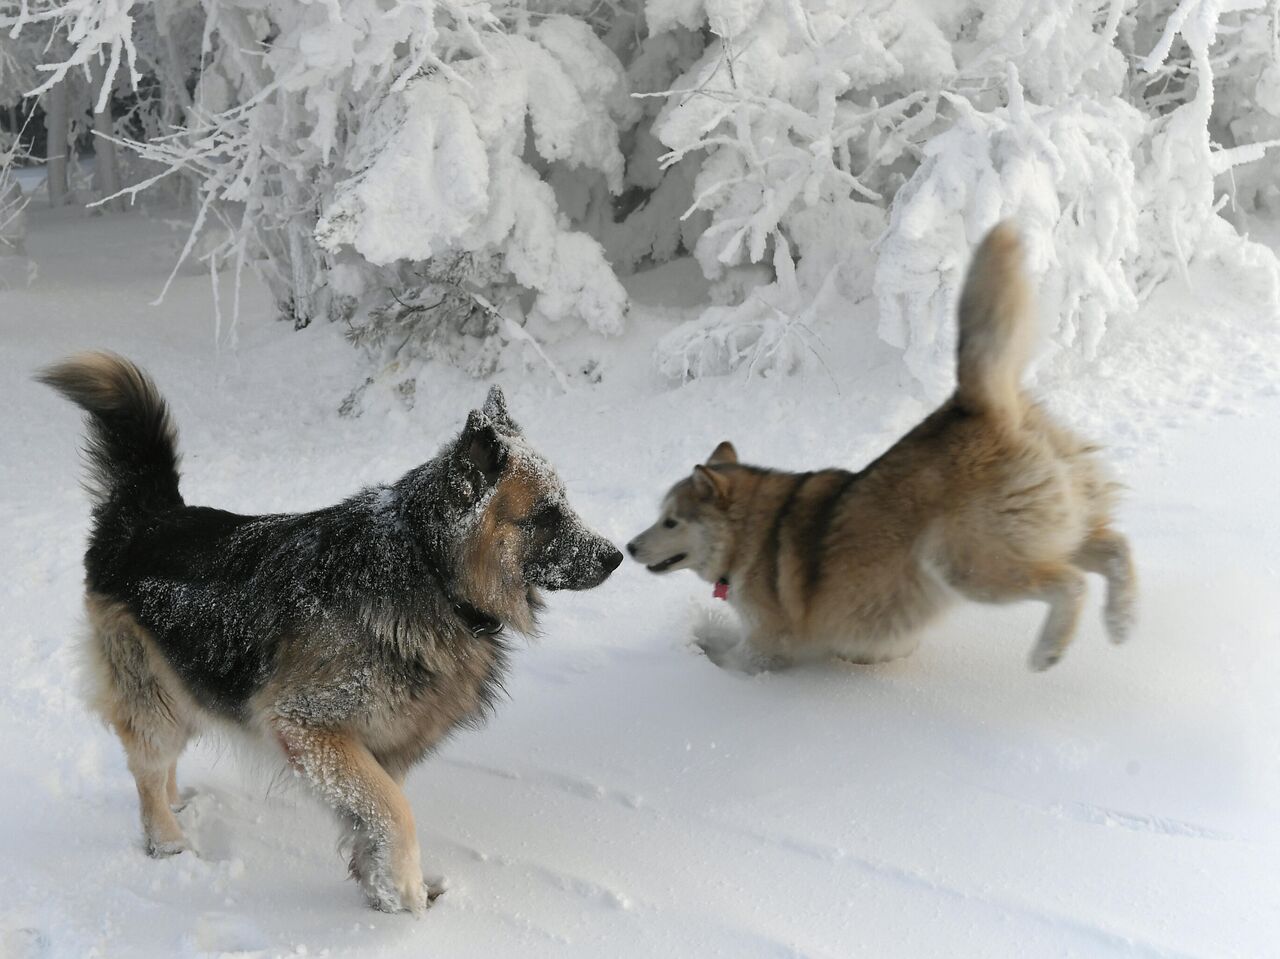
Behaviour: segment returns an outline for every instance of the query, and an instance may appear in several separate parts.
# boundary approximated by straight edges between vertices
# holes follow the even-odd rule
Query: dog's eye
[[[667,529],[673,529],[678,525],[678,521],[674,519],[668,519],[664,520],[663,527]]]
[[[527,521],[529,525],[538,530],[548,530],[558,525],[563,517],[559,508],[555,506],[546,506],[532,514]]]

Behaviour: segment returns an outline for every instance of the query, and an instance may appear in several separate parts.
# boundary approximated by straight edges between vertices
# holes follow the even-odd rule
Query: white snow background
[[[695,627],[723,611],[692,576],[653,577],[630,561],[595,592],[553,595],[540,641],[516,652],[508,697],[485,729],[461,733],[407,778],[427,869],[446,875],[449,890],[421,920],[370,912],[345,873],[330,815],[289,782],[219,740],[196,744],[179,763],[180,786],[195,792],[180,818],[199,852],[153,862],[141,850],[135,791],[118,742],[84,710],[76,693],[82,557],[89,512],[81,481],[79,413],[29,377],[37,367],[81,348],[111,348],[134,358],[155,376],[178,419],[187,500],[250,513],[325,506],[366,483],[387,481],[431,455],[483,398],[485,385],[439,363],[422,368],[411,412],[388,400],[351,420],[335,409],[366,369],[333,324],[296,332],[274,321],[263,290],[249,287],[234,347],[216,338],[209,278],[181,275],[163,306],[151,306],[183,235],[139,214],[97,216],[32,208],[27,247],[40,272],[32,285],[0,294],[0,958],[160,956],[879,957],[1051,956],[1280,956],[1280,576],[1280,410],[1277,320],[1242,312],[1208,269],[1169,282],[1144,306],[1143,322],[1113,333],[1089,371],[1050,378],[1049,406],[1100,441],[1128,491],[1120,516],[1141,573],[1140,625],[1128,646],[1110,647],[1100,626],[1098,580],[1079,636],[1060,665],[1041,675],[1025,667],[1042,606],[960,607],[931,630],[913,657],[876,668],[831,665],[749,677],[717,669],[690,645]],[[593,348],[602,382],[563,393],[549,376],[500,376],[514,414],[560,471],[582,516],[620,544],[649,523],[662,490],[729,437],[746,459],[785,468],[865,465],[927,410],[871,356],[853,362],[831,335],[821,365],[794,377],[710,377],[674,389],[652,369],[651,345],[697,301],[696,270],[680,262],[626,281],[636,302],[625,336]]]

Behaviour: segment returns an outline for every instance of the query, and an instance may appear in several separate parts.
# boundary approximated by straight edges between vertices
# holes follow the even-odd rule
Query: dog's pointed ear
[[[506,449],[491,418],[479,410],[473,410],[469,415],[458,445],[458,455],[467,463],[482,474],[487,485],[493,485],[502,471],[506,457]]]
[[[722,442],[713,450],[705,465],[730,464],[735,464],[739,462],[738,455],[735,448],[732,443],[726,440]]]
[[[510,415],[508,410],[503,392],[499,386],[495,384],[489,390],[482,411],[494,424],[500,430],[516,434],[520,434],[520,428]]]
[[[707,468],[700,464],[693,468],[692,478],[695,491],[703,498],[723,502],[727,497],[729,487],[728,480],[718,472]]]

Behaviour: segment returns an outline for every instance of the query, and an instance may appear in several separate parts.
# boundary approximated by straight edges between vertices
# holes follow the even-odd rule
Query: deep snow
[[[886,666],[809,668],[750,677],[719,670],[689,646],[693,628],[713,611],[710,588],[685,573],[657,579],[630,562],[596,592],[553,597],[541,641],[515,655],[507,702],[483,731],[462,733],[407,780],[427,867],[448,877],[449,891],[420,921],[368,911],[345,875],[330,817],[271,767],[216,739],[191,749],[179,765],[180,784],[195,794],[180,817],[200,853],[155,863],[141,852],[134,788],[118,744],[78,703],[74,674],[87,500],[79,488],[77,413],[28,377],[33,368],[82,347],[115,348],[149,368],[172,403],[179,424],[187,499],[251,513],[313,508],[425,460],[483,398],[485,385],[437,365],[422,371],[412,412],[387,399],[353,420],[334,411],[367,371],[334,327],[294,332],[270,321],[263,291],[251,286],[235,336],[216,339],[208,277],[182,275],[164,306],[150,307],[184,234],[158,217],[33,211],[28,247],[40,273],[29,289],[0,291],[0,543],[0,651],[0,957],[309,956],[1242,956],[1280,955],[1280,692],[1280,514],[1274,477],[1280,472],[1277,319],[1239,316],[1206,274],[1195,294],[1172,284],[1153,298],[1146,321],[1115,332],[1093,372],[1073,378],[1059,366],[1040,377],[1066,419],[1099,436],[1129,491],[1120,519],[1135,548],[1142,588],[1138,633],[1121,649],[1104,641],[1096,580],[1083,630],[1061,664],[1042,676],[1025,668],[1041,607],[961,607],[930,631],[916,655]],[[748,458],[786,467],[865,464],[924,411],[881,354],[835,328],[825,336],[824,369],[787,379],[711,379],[670,390],[643,352],[681,313],[679,265],[630,284],[639,297],[668,303],[634,311],[629,334],[605,346],[566,342],[557,354],[567,370],[594,358],[603,382],[564,394],[542,370],[501,377],[513,413],[560,472],[583,518],[619,543],[649,523],[661,490],[726,437]]]

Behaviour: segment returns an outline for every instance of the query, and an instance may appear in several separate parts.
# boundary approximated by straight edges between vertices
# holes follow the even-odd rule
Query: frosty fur
[[[303,514],[246,516],[186,504],[179,491],[175,434],[164,402],[151,381],[132,363],[110,354],[87,354],[46,370],[40,378],[87,410],[93,526],[85,559],[92,703],[121,739],[137,784],[146,849],[152,855],[170,855],[188,847],[170,807],[176,799],[175,764],[187,741],[212,722],[231,723],[268,745],[343,819],[352,856],[350,870],[377,909],[420,911],[428,902],[411,811],[400,788],[406,772],[459,726],[479,721],[493,705],[505,670],[509,634],[532,632],[544,590],[593,588],[609,577],[622,555],[574,514],[555,472],[525,441],[495,387],[458,436],[433,459],[388,485],[363,490],[336,506]]]

